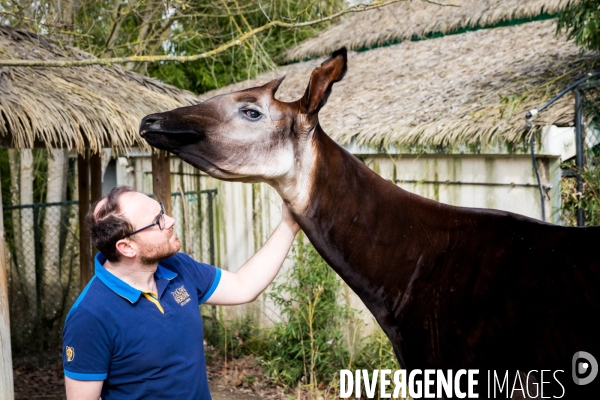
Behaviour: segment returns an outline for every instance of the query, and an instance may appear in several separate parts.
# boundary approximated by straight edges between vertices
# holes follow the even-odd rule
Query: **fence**
[[[80,279],[79,256],[79,227],[78,204],[75,200],[69,202],[8,206],[3,207],[6,234],[7,262],[9,269],[9,297],[12,347],[15,359],[36,357],[41,361],[49,349],[60,351],[62,326],[67,313],[79,294]],[[175,227],[183,245],[181,251],[188,252],[196,259],[215,264],[215,238],[214,209],[217,190],[204,190],[172,194],[173,216],[178,222]]]
[[[597,167],[600,160],[600,80],[592,80],[577,86],[574,91],[575,95],[575,120],[576,142],[576,156],[575,165],[578,171],[573,174],[567,174],[567,176],[574,176],[577,181],[577,193],[583,193],[583,179],[581,172],[586,166]],[[582,226],[586,225],[586,217],[583,208],[577,208],[577,226]]]

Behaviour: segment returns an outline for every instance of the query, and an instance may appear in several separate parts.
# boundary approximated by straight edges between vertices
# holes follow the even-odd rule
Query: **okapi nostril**
[[[143,118],[140,125],[141,129],[146,128],[155,123],[164,119],[160,116],[155,114],[151,114]]]

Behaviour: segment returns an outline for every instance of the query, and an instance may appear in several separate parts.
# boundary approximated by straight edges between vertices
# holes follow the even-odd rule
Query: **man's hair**
[[[93,204],[86,216],[86,224],[91,234],[91,239],[93,244],[106,258],[109,262],[117,262],[121,259],[116,247],[117,241],[121,240],[129,233],[133,231],[133,226],[127,219],[121,216],[120,204],[119,200],[122,194],[135,191],[130,187],[126,186],[115,186],[106,197],[106,200],[99,209],[95,213],[95,208],[101,200]]]

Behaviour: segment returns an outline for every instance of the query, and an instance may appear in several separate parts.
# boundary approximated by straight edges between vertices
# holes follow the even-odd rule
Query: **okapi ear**
[[[307,88],[304,95],[300,101],[301,111],[306,114],[313,115],[319,111],[324,106],[331,91],[333,83],[340,81],[347,71],[347,51],[345,47],[334,52],[330,58],[325,61],[313,71]]]
[[[273,80],[269,82],[262,86],[267,90],[270,90],[272,95],[274,96],[279,87],[284,80],[286,76],[287,75],[284,75],[280,77]]]

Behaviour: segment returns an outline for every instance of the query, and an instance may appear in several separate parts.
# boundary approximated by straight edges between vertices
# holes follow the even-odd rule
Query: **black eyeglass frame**
[[[159,226],[160,230],[163,230],[165,226],[164,219],[165,213],[164,206],[162,202],[158,202],[161,208],[161,210],[157,218],[154,223],[134,231],[125,235],[125,238],[157,225]]]

